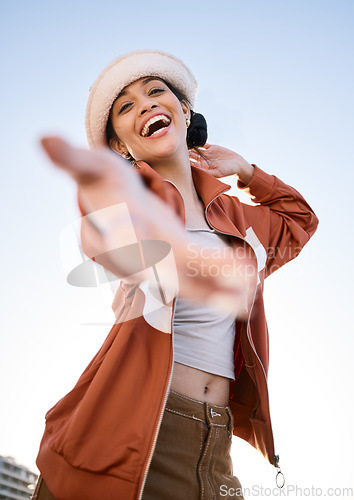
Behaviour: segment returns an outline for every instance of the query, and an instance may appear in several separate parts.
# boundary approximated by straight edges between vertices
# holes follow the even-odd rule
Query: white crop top
[[[235,317],[227,315],[211,308],[191,302],[181,298],[177,297],[173,324],[174,328],[174,360],[179,363],[234,380],[234,357]],[[187,229],[191,240],[203,248],[203,254],[210,250],[211,254],[229,248],[223,237],[218,235],[213,229]],[[190,248],[192,257],[197,247],[193,248],[193,242]],[[188,263],[192,266],[192,260]]]

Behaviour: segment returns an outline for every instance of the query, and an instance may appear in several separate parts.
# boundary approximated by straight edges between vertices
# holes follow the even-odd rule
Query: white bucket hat
[[[107,145],[106,136],[106,127],[111,107],[119,94],[127,85],[145,76],[156,76],[171,84],[187,98],[193,109],[197,91],[197,82],[190,70],[181,60],[169,54],[159,51],[145,50],[132,52],[115,59],[104,69],[90,89],[86,110],[86,133],[89,146],[93,148]]]

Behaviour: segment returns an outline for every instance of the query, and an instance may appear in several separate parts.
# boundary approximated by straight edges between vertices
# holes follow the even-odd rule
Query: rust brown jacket
[[[87,367],[73,389],[47,413],[45,431],[36,463],[46,483],[57,500],[135,500],[140,499],[153,452],[171,381],[173,360],[172,327],[174,301],[170,306],[169,317],[170,330],[161,331],[144,317],[144,292],[140,286],[122,282],[117,297],[119,321],[115,323],[99,351]],[[193,179],[197,191],[204,204],[206,219],[216,231],[229,235],[235,244],[242,240],[252,247],[258,267],[259,280],[248,319],[236,322],[235,347],[235,381],[230,382],[230,404],[235,420],[234,434],[244,439],[261,452],[273,465],[277,466],[269,408],[267,383],[268,361],[268,333],[262,295],[264,278],[295,257],[315,232],[318,221],[311,208],[296,190],[255,166],[254,176],[247,186],[238,181],[238,187],[249,191],[256,205],[242,204],[237,197],[224,194],[230,187],[202,170],[192,167]],[[162,178],[146,164],[140,163],[139,171],[148,188],[173,207],[182,220],[184,216],[183,200],[175,186]]]

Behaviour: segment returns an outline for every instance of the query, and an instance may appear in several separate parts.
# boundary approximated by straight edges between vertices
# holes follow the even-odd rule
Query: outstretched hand
[[[190,158],[194,166],[202,168],[215,177],[219,178],[233,175],[237,175],[243,183],[248,184],[251,179],[252,179],[254,167],[250,164],[241,156],[237,153],[231,150],[221,146],[209,144],[205,144],[202,148],[198,148],[201,152],[200,156],[193,150],[189,151]]]
[[[108,150],[90,151],[73,147],[67,142],[57,137],[47,137],[42,140],[42,146],[54,164],[65,171],[75,180],[78,186],[78,199],[83,210],[88,216],[82,218],[81,241],[84,252],[118,277],[132,276],[137,273],[149,271],[143,254],[136,255],[131,251],[126,254],[126,258],[119,258],[115,250],[122,245],[122,240],[131,238],[133,230],[138,245],[145,240],[168,242],[172,248],[174,260],[164,259],[159,262],[160,279],[163,275],[165,284],[171,282],[177,270],[180,293],[186,298],[216,307],[225,311],[241,316],[247,313],[246,303],[250,303],[253,289],[256,285],[256,273],[250,272],[256,268],[252,263],[252,257],[245,253],[244,259],[238,258],[237,262],[230,256],[216,256],[212,258],[205,258],[202,251],[197,251],[193,246],[193,273],[189,272],[191,257],[188,236],[182,223],[171,208],[145,187],[140,177],[127,161]],[[206,148],[210,157],[213,150],[211,146]],[[214,269],[219,269],[220,273],[216,277]],[[224,165],[229,164],[226,158]]]
[[[41,142],[43,148],[53,163],[67,173],[76,181],[78,188],[78,200],[81,208],[85,215],[82,220],[81,233],[81,241],[84,252],[91,258],[95,258],[98,263],[98,256],[106,255],[106,262],[102,263],[104,267],[119,276],[127,273],[128,269],[132,272],[132,267],[129,262],[121,263],[108,261],[109,253],[112,249],[112,245],[117,239],[116,234],[121,241],[131,238],[131,223],[138,241],[151,239],[167,241],[171,230],[176,237],[173,243],[176,248],[176,254],[180,255],[187,241],[183,225],[171,209],[156,196],[146,189],[141,179],[129,162],[118,155],[107,149],[91,151],[74,147],[60,137],[45,137]],[[123,214],[128,212],[128,217]]]

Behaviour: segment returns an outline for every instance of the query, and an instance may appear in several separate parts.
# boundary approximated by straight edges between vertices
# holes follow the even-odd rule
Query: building
[[[2,456],[0,454],[0,500],[28,500],[31,498],[38,475],[29,470],[28,468],[17,463],[12,457]]]

